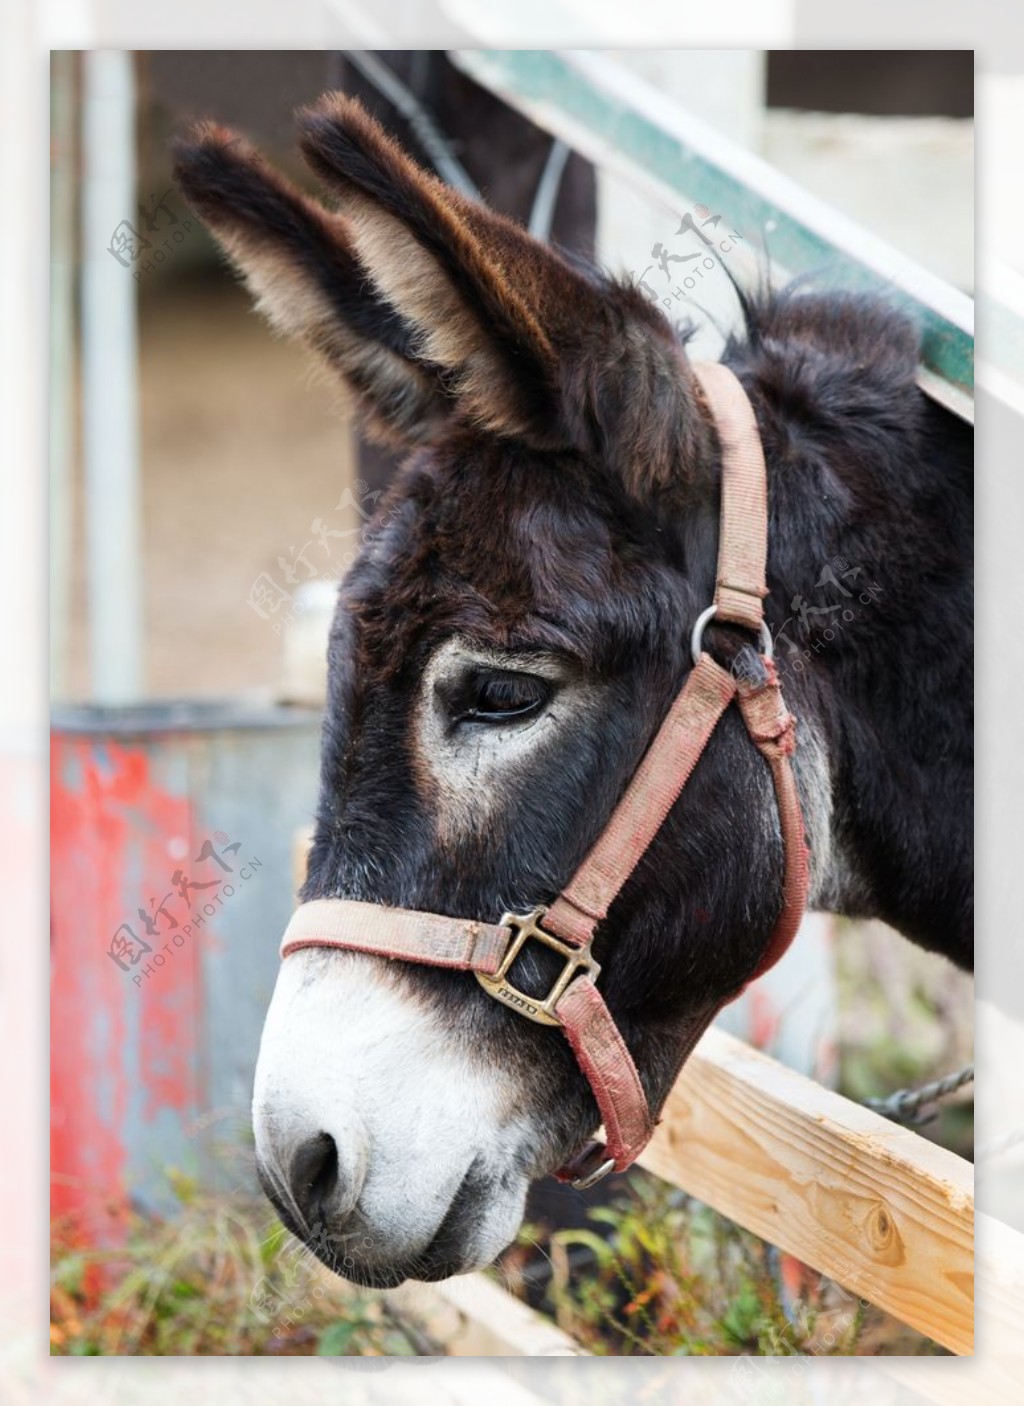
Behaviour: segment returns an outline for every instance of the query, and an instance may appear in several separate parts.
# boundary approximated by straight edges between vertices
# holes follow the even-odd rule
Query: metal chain
[[[937,1115],[936,1101],[974,1081],[974,1066],[972,1062],[956,1072],[912,1090],[902,1089],[885,1098],[871,1098],[863,1100],[864,1105],[892,1120],[907,1125],[918,1126],[933,1120]]]

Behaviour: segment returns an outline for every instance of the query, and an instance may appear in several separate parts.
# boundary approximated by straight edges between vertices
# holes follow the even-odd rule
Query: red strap
[[[736,375],[721,363],[693,363],[692,369],[705,394],[712,413],[721,449],[721,502],[715,602],[717,618],[758,630],[763,619],[763,599],[767,595],[766,568],[768,532],[767,479],[762,443],[751,404]]]
[[[573,981],[556,1007],[579,1063],[595,1095],[606,1136],[606,1145],[585,1149],[589,1164],[612,1158],[616,1171],[626,1170],[645,1147],[655,1129],[636,1068],[600,994],[588,979]],[[809,862],[798,795],[790,761],[795,745],[795,719],[785,708],[773,661],[763,660],[767,680],[757,685],[725,675],[737,696],[749,734],[771,768],[779,812],[784,861],[783,900],[781,911],[758,965],[741,989],[707,1014],[699,1033],[709,1025],[722,1007],[738,997],[747,986],[774,965],[791,945],[805,910],[809,880]],[[664,762],[661,731],[646,756]],[[577,1172],[575,1162],[555,1174],[570,1181]],[[687,777],[703,749],[703,742],[688,767]],[[553,907],[544,918],[548,928]]]
[[[577,871],[545,915],[544,927],[565,941],[585,945],[654,838],[685,785],[716,724],[737,692],[736,680],[704,653],[672,706],[605,829]]]
[[[763,658],[766,678],[757,684],[735,679],[704,653],[691,674],[604,832],[566,889],[545,916],[543,925],[567,941],[586,941],[646,849],[693,770],[714,728],[736,694],[749,735],[771,768],[779,812],[784,856],[783,905],[760,962],[742,989],[706,1016],[705,1029],[720,1009],[779,960],[793,940],[806,906],[809,866],[798,794],[790,763],[795,744],[795,720],[785,707],[773,662]],[[556,1007],[579,1063],[594,1092],[606,1134],[606,1149],[587,1149],[592,1161],[610,1157],[619,1171],[631,1165],[650,1139],[654,1126],[636,1067],[594,983],[581,978],[572,983]],[[572,1165],[557,1174],[571,1180]]]
[[[748,979],[747,985],[762,975],[780,959],[793,941],[806,908],[810,876],[810,865],[798,792],[790,760],[795,749],[795,719],[786,709],[773,660],[764,659],[763,664],[768,677],[764,684],[755,687],[741,680],[738,686],[738,700],[749,734],[771,768],[780,822],[784,857],[783,902],[779,918],[758,965]]]
[[[302,904],[293,914],[282,939],[281,958],[303,947],[334,947],[355,950],[437,966],[495,974],[512,936],[506,927],[412,910],[389,908],[376,904],[349,900],[321,899]]]
[[[614,1159],[616,1170],[626,1170],[650,1139],[654,1125],[636,1067],[602,996],[589,976],[580,976],[571,983],[556,1005],[556,1010],[577,1060],[594,1093],[606,1135],[605,1157]]]

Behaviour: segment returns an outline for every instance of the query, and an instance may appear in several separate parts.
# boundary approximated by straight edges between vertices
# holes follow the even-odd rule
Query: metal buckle
[[[691,636],[691,651],[694,664],[699,663],[702,650],[703,633],[706,626],[717,615],[717,606],[713,604],[699,615],[694,625]],[[774,649],[771,633],[765,621],[762,619],[759,630],[759,638],[763,657],[769,660],[773,659]]]
[[[601,969],[592,957],[589,943],[582,947],[573,946],[545,931],[539,924],[548,908],[540,905],[527,915],[504,913],[500,924],[513,929],[513,936],[497,971],[493,975],[477,971],[475,975],[483,988],[496,999],[527,1018],[541,1024],[558,1026],[562,1023],[553,1008],[577,972],[583,970],[596,981]],[[565,957],[565,966],[544,999],[532,997],[514,987],[506,978],[511,966],[529,939],[534,939]]]

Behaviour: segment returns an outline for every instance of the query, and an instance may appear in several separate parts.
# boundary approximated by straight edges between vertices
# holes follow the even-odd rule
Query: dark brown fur
[[[507,221],[461,199],[413,166],[358,106],[334,94],[299,116],[304,154],[340,197],[340,213],[325,213],[212,128],[180,146],[178,174],[182,187],[251,279],[267,257],[291,260],[341,325],[299,328],[361,391],[367,411],[413,451],[341,593],[332,639],[318,821],[304,897],[338,895],[486,919],[552,899],[595,840],[689,668],[689,627],[714,594],[719,466],[716,436],[678,335],[637,291],[575,267]],[[785,687],[806,748],[815,737],[825,756],[824,794],[804,798],[832,815],[814,841],[821,902],[847,913],[877,916],[964,966],[971,964],[971,449],[969,429],[923,397],[916,384],[917,336],[903,316],[871,298],[794,292],[745,302],[745,328],[725,351],[754,404],[767,456],[771,510],[768,619],[775,633],[813,593],[822,565],[841,555],[880,592],[840,640],[827,641],[826,622],[808,618]],[[781,904],[781,848],[766,767],[730,713],[654,843],[597,934],[603,989],[636,1059],[653,1106],[660,1108],[704,1010],[741,985],[756,964]],[[441,839],[412,729],[425,667],[439,645],[457,635],[482,646],[556,654],[598,699],[557,754],[509,771],[487,827],[455,844]],[[546,1132],[529,1173],[543,1173],[575,1149],[595,1123],[594,1102],[559,1033],[533,1026],[490,1000],[469,977],[407,966],[401,978],[476,1039],[481,1057],[522,1074]],[[519,981],[540,990],[545,958],[525,959]],[[719,628],[708,643],[730,657],[743,636]],[[372,372],[380,348],[390,357],[387,393]],[[408,250],[418,276],[408,281],[394,250]]]

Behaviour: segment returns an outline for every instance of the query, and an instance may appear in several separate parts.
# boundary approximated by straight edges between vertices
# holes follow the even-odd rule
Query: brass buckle
[[[478,971],[474,974],[485,990],[497,1000],[537,1023],[559,1026],[562,1022],[553,1009],[577,971],[583,970],[595,980],[601,969],[592,957],[589,943],[582,947],[573,946],[545,931],[539,924],[548,909],[541,905],[525,915],[504,913],[500,925],[513,929],[513,936],[497,971],[492,975]],[[544,999],[532,997],[514,987],[507,979],[507,974],[526,942],[532,938],[565,957],[565,966]]]

